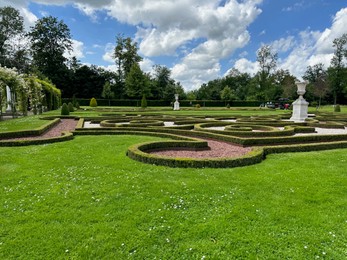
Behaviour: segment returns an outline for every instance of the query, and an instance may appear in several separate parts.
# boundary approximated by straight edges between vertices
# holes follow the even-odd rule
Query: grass
[[[26,117],[23,117],[9,120],[1,121],[0,122],[0,132],[14,131],[25,130],[30,130],[38,128],[43,125],[47,124],[49,122],[46,120],[40,120],[39,116],[30,116]]]
[[[318,152],[272,155],[260,164],[247,167],[228,169],[177,169],[147,165],[129,159],[125,154],[127,147],[136,143],[159,139],[154,137],[136,136],[78,136],[72,141],[47,145],[10,148],[0,148],[0,259],[7,259],[303,259],[347,259],[347,196],[346,149]]]

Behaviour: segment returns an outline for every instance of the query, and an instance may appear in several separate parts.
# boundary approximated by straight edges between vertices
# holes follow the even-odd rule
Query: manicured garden
[[[171,139],[144,135],[76,135],[73,140],[59,143],[18,147],[0,147],[0,195],[1,201],[0,216],[0,259],[7,259],[182,259],[343,259],[347,257],[347,181],[345,169],[347,149],[296,153],[268,154],[266,160],[250,166],[217,169],[209,168],[173,168],[142,163],[129,158],[126,153],[130,146],[144,142],[167,141]],[[248,115],[249,111],[216,110],[210,111],[214,115],[225,116],[233,114]],[[10,130],[19,130],[14,126],[24,118],[12,121],[0,122],[0,126]],[[31,127],[39,127],[33,119]],[[196,111],[178,111],[194,114]],[[264,114],[269,115],[272,110],[266,110]],[[89,115],[90,111],[78,111]]]

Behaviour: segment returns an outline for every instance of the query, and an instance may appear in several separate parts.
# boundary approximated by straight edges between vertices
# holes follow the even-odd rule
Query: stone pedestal
[[[308,106],[309,104],[303,97],[306,91],[305,89],[307,84],[306,82],[298,82],[296,83],[298,88],[297,92],[299,96],[299,97],[296,101],[292,103],[293,107],[293,111],[292,116],[290,119],[291,121],[298,122],[304,122],[307,117],[308,119]]]
[[[175,100],[177,101],[174,102],[174,106],[173,110],[180,110],[180,105],[178,101],[178,94],[175,94]]]

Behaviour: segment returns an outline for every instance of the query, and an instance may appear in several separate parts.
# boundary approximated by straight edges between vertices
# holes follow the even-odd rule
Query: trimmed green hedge
[[[14,131],[0,132],[0,138],[16,138],[34,136],[38,136],[42,134],[46,131],[54,126],[60,122],[60,119],[58,118],[54,118],[54,119],[40,127],[36,129],[30,130]],[[47,118],[42,118],[43,120]]]
[[[0,140],[0,147],[6,147],[21,146],[36,145],[53,143],[66,141],[71,140],[74,138],[73,134],[69,132],[62,132],[62,136],[50,138],[46,138],[27,140]]]
[[[146,163],[170,167],[191,168],[225,168],[238,167],[255,164],[261,162],[263,159],[263,149],[258,148],[241,157],[233,158],[208,158],[204,159],[188,158],[177,158],[163,156],[159,156],[154,154],[150,154],[145,152],[151,149],[157,145],[160,146],[164,146],[170,143],[164,142],[159,145],[158,143],[146,143],[134,145],[128,148],[127,155],[131,158],[138,161]],[[182,146],[187,147],[194,144],[192,143],[181,143]],[[167,147],[171,147],[169,144]]]

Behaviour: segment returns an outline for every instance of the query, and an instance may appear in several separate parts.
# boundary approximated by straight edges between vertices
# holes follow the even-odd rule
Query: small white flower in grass
[[[326,252],[322,252],[323,255],[326,255]]]
[[[205,259],[206,257],[204,254],[201,258],[201,260]]]
[[[66,248],[65,253],[69,253],[69,250],[67,249]]]
[[[166,238],[166,242],[169,243],[170,243],[170,239],[168,238]]]
[[[305,244],[304,248],[307,249],[308,248]]]

